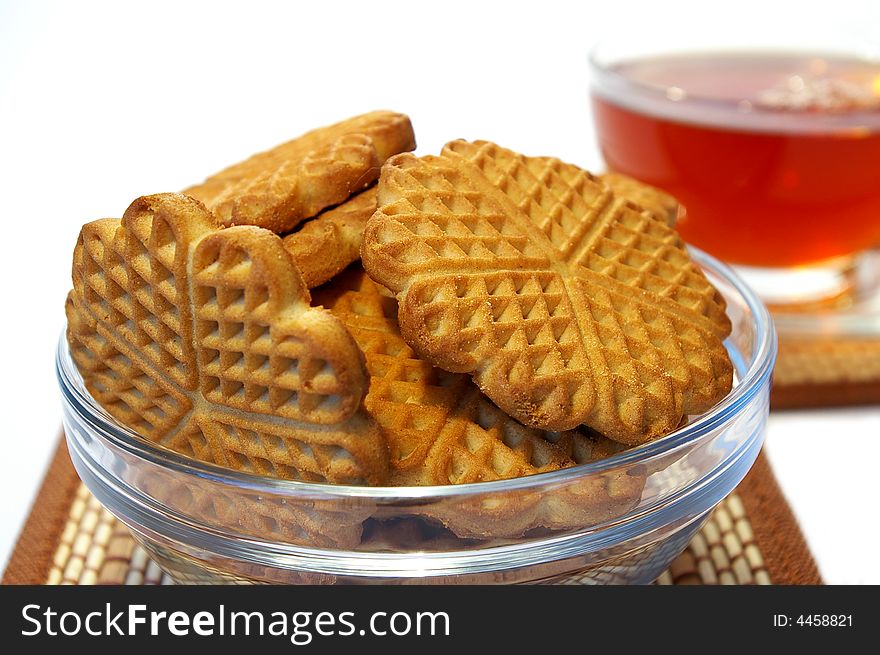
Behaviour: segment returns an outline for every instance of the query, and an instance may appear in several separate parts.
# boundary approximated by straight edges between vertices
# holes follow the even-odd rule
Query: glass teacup
[[[601,151],[608,167],[666,190],[683,203],[678,226],[685,240],[736,266],[767,303],[781,306],[833,298],[862,286],[876,289],[875,256],[870,253],[880,242],[880,59],[848,41],[816,40],[810,35],[785,36],[763,43],[753,40],[746,46],[704,32],[686,48],[669,47],[675,40],[616,39],[613,45],[599,46],[591,56],[593,112]]]

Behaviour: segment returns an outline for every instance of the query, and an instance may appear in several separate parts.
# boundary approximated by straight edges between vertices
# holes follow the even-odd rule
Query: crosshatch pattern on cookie
[[[502,174],[499,163],[483,164],[490,176],[448,146],[441,157],[396,156],[385,168],[380,186],[380,209],[369,222],[362,255],[370,276],[397,292],[401,301],[400,320],[404,339],[429,361],[446,370],[472,373],[477,384],[503,409],[525,424],[548,429],[567,429],[583,423],[628,444],[663,435],[676,427],[683,415],[706,411],[729,390],[732,368],[719,338],[730,329],[719,295],[695,268],[667,281],[660,277],[672,247],[687,256],[676,236],[659,245],[653,232],[670,228],[609,195],[607,189],[584,175],[560,187],[562,176],[536,178],[528,159],[506,151],[496,156],[489,145],[476,159],[495,158],[514,172]],[[648,231],[644,241],[657,261],[625,281],[590,268],[590,250],[601,250],[607,232],[624,244],[638,225]],[[601,260],[621,256],[606,251]],[[587,183],[594,197],[584,199]]]
[[[147,434],[162,432],[171,432],[192,407],[189,397],[177,387],[152,374],[152,370],[119,351],[109,339],[98,332],[98,327],[89,314],[78,311],[72,291],[66,302],[66,312],[68,323],[68,338],[71,344],[71,354],[78,369],[88,382],[90,391],[97,401],[112,414],[140,433]]]
[[[111,414],[146,437],[190,456],[244,471],[320,481],[381,482],[387,473],[387,455],[382,437],[358,414],[367,383],[361,352],[341,323],[326,311],[309,307],[309,296],[279,238],[256,227],[220,229],[209,212],[187,196],[164,194],[135,200],[121,221],[108,219],[84,226],[74,256],[74,290],[68,305],[70,349],[89,390]]]
[[[294,229],[298,224],[369,186],[378,179],[380,167],[389,156],[415,148],[415,138],[408,116],[388,111],[375,111],[311,131],[297,138],[255,155],[216,174],[199,184],[186,188],[185,193],[202,201],[226,225],[259,225],[280,234]]]
[[[222,485],[202,483],[195,478],[188,480],[162,469],[142,471],[138,480],[139,487],[158,501],[182,515],[196,518],[205,525],[269,541],[317,546],[350,547],[358,544],[362,531],[362,523],[373,511],[372,503],[351,503],[344,507],[329,502],[304,498],[294,502],[256,492],[248,493],[240,489],[230,494]]]
[[[674,227],[678,218],[679,204],[676,198],[662,190],[622,174],[613,172],[608,172],[598,176],[599,180],[616,194],[653,213],[658,217],[664,220],[669,227]]]
[[[550,433],[522,426],[492,404],[466,376],[438,369],[417,356],[401,337],[397,321],[397,304],[391,293],[371,280],[356,264],[315,292],[315,302],[325,306],[345,324],[365,354],[371,382],[365,405],[373,418],[384,428],[391,452],[393,484],[457,484],[501,479],[549,471],[594,460],[620,450],[620,446],[597,436],[586,436],[578,432]]]
[[[240,409],[318,423],[338,423],[352,412],[341,404],[348,392],[331,361],[323,359],[309,337],[294,320],[278,321],[279,301],[270,297],[270,286],[265,280],[274,274],[271,270],[258,270],[260,263],[254,261],[249,252],[231,237],[238,235],[235,227],[201,241],[193,257],[192,281],[196,312],[195,322],[200,361],[201,391],[206,399]]]
[[[646,290],[675,302],[709,319],[720,334],[725,335],[730,332],[730,323],[725,313],[726,302],[688,255],[683,241],[661,216],[631,204],[584,170],[550,157],[525,157],[487,142],[453,141],[443,151],[464,157],[478,168],[492,185],[502,190],[533,223],[539,226],[566,261],[613,278],[627,285]]]
[[[305,224],[297,231],[285,236],[283,240],[285,247],[292,256],[303,276],[303,280],[310,289],[330,280],[353,262],[359,260],[364,228],[367,221],[377,208],[377,187],[373,187],[354,196],[342,204],[327,210]]]
[[[281,148],[253,157],[242,170],[235,169],[219,174],[217,179],[186,190],[187,194],[204,201],[226,225],[247,224],[264,225],[268,228],[280,230],[291,229],[304,218],[315,215],[323,208],[341,201],[358,188],[357,184],[365,186],[373,181],[381,163],[370,138],[359,134],[347,134],[327,144],[308,144],[316,150],[310,151],[308,145],[287,149]],[[301,190],[312,185],[317,193],[313,195]],[[342,187],[337,189],[333,182],[338,179],[344,180]]]

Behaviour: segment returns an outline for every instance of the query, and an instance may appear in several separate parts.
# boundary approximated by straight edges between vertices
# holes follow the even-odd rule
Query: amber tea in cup
[[[726,50],[640,56],[604,61],[594,55],[593,110],[601,151],[608,167],[667,190],[682,202],[678,231],[689,242],[740,268],[768,302],[811,300],[843,291],[860,254],[880,243],[880,63],[862,57],[773,50]]]

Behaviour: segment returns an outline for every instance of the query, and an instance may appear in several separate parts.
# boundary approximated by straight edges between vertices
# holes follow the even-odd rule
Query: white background
[[[217,2],[0,2],[0,256],[3,318],[0,333],[4,374],[0,378],[4,445],[0,462],[0,564],[6,560],[55,444],[61,417],[53,371],[53,350],[62,327],[72,248],[81,223],[101,217],[119,216],[138,195],[177,190],[241,158],[322,124],[375,108],[390,108],[411,115],[422,153],[435,152],[451,138],[486,138],[530,154],[552,154],[594,169],[600,166],[588,105],[586,53],[598,40],[662,34],[671,27],[696,35],[708,24],[748,41],[755,24],[790,35],[812,18],[825,26],[838,20],[868,31],[880,23],[871,2],[759,2],[712,3],[640,2],[566,3],[544,0],[532,4],[463,2],[264,3],[251,1],[235,6]],[[880,411],[876,408],[788,413],[771,416],[767,446],[774,466],[828,582],[880,583],[876,469],[880,460]]]

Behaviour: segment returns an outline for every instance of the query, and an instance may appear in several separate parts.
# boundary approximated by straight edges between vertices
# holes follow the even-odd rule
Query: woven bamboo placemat
[[[775,409],[860,405],[880,403],[880,320],[880,246],[867,255],[863,284],[858,282],[849,290],[837,296],[794,308],[771,308],[778,332],[778,349],[770,405]]]
[[[2,580],[3,584],[128,584],[137,585],[174,584],[133,539],[125,526],[104,509],[78,479],[62,439],[11,557]],[[765,458],[761,454],[752,470],[735,491],[722,501],[688,547],[657,580],[657,584],[820,584],[821,580],[814,560]]]
[[[819,336],[809,337],[780,334],[779,339],[779,348],[771,396],[771,405],[775,409],[872,404],[880,402],[880,339],[858,338],[835,339]]]

